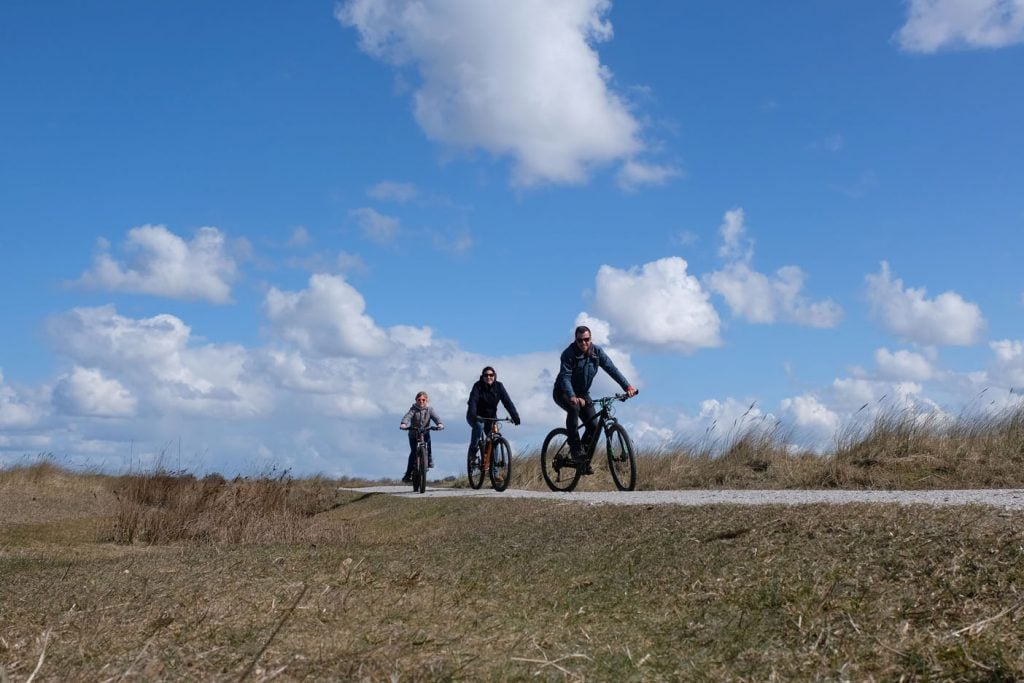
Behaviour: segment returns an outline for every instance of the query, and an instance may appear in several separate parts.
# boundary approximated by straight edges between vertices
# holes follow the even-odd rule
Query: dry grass
[[[256,532],[248,542],[230,542],[191,532],[172,542],[119,544],[98,540],[95,528],[115,529],[115,513],[46,523],[0,521],[0,680],[138,680],[1018,680],[1024,676],[1024,515],[991,509],[879,506],[729,507],[593,507],[564,502],[438,498],[346,493],[303,507],[326,482],[224,482],[215,486],[186,476],[146,487],[153,509],[175,510],[185,500],[203,500],[204,527],[239,527],[234,520],[244,507]],[[95,482],[59,471],[39,472],[38,484],[66,481],[65,496],[88,495]],[[3,489],[8,504],[20,503],[21,487]],[[286,524],[279,518],[291,499],[299,501]],[[247,504],[225,503],[234,494]]]
[[[259,543],[272,539],[282,542],[296,542],[315,537],[317,529],[311,518],[329,507],[334,501],[337,483],[321,478],[294,480],[286,473],[278,476],[228,481],[215,475],[197,479],[191,476],[158,472],[153,474],[119,477],[113,492],[118,501],[116,521],[110,539],[120,543],[131,543],[137,540],[148,543],[168,543],[181,541],[219,543]]]
[[[867,425],[850,425],[839,435],[834,452],[821,455],[792,448],[790,435],[776,425],[755,424],[729,434],[719,441],[678,442],[657,450],[638,453],[638,489],[818,489],[822,488],[879,489],[1024,488],[1024,406],[1004,412],[945,419],[936,414],[902,410],[883,411]],[[540,474],[539,452],[535,450],[515,460],[512,487],[533,489],[546,489]],[[595,476],[582,479],[579,490],[606,490],[614,488],[600,453],[595,456]]]
[[[569,502],[385,496],[339,492],[337,481],[276,476],[232,480],[164,472],[122,477],[70,473],[46,461],[0,471],[0,680],[587,680],[1024,680],[1024,514],[988,508],[941,508],[868,505],[652,507],[585,506]],[[741,431],[720,445],[682,445],[640,457],[640,487],[861,487],[898,488],[1020,486],[1024,481],[1024,416],[1019,412],[947,422],[925,416],[886,413],[862,430],[848,430],[828,457],[793,452],[777,429]],[[514,486],[542,488],[535,454],[516,462]],[[580,488],[612,488],[603,467]]]

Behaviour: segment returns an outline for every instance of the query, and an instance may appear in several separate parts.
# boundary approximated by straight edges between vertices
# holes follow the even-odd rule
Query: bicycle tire
[[[467,472],[469,483],[472,489],[481,489],[485,476],[482,463],[483,455],[479,447],[475,454],[467,456]]]
[[[491,483],[493,489],[499,492],[504,491],[508,486],[511,478],[512,470],[512,455],[511,448],[507,440],[502,437],[498,437],[493,440],[491,460],[491,466],[488,473]]]
[[[421,493],[425,493],[428,467],[428,456],[426,446],[421,444],[417,450],[417,472],[413,479],[414,491]]]
[[[570,448],[568,438],[568,431],[564,428],[555,428],[545,438],[541,453],[541,463],[542,475],[549,488],[553,491],[570,492],[575,488],[581,476],[580,472],[570,458]]]
[[[618,490],[623,491],[633,491],[636,484],[636,463],[634,449],[630,438],[624,427],[616,423],[608,429],[606,443],[609,468],[613,480]]]

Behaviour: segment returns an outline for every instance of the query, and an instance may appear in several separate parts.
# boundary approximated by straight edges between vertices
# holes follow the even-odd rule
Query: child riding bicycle
[[[402,479],[402,483],[411,483],[416,453],[417,437],[415,429],[429,427],[432,420],[436,424],[438,430],[444,430],[444,424],[429,403],[429,398],[427,392],[421,391],[416,394],[414,403],[400,421],[400,429],[408,430],[408,437],[410,448],[406,471]],[[425,431],[423,435],[428,451],[428,469],[434,466],[430,441],[430,431]]]

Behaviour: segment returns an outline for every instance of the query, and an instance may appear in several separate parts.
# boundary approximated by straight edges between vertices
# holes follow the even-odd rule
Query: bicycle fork
[[[488,437],[484,442],[481,448],[482,464],[482,472],[489,473],[491,465],[493,442]]]

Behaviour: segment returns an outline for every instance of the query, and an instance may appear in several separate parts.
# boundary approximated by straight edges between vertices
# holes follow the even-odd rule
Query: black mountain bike
[[[511,479],[512,455],[510,444],[500,433],[500,422],[512,422],[511,418],[491,418],[476,416],[475,419],[484,423],[484,430],[479,441],[476,453],[467,459],[467,469],[470,486],[474,489],[481,488],[486,473],[489,477],[493,489],[500,492],[506,489]]]
[[[430,426],[428,427],[409,427],[408,429],[415,431],[416,435],[416,449],[413,463],[412,482],[414,492],[424,493],[426,490],[426,484],[429,459],[429,446],[425,438],[425,434],[430,431],[438,431],[438,426]]]
[[[573,491],[582,475],[592,473],[591,462],[603,434],[605,441],[609,469],[617,489],[623,491],[633,491],[636,483],[636,464],[633,444],[626,430],[615,418],[612,404],[618,401],[626,401],[629,397],[626,393],[593,400],[592,405],[600,406],[592,422],[590,443],[581,443],[581,453],[578,459],[572,458],[568,439],[569,433],[564,427],[553,429],[545,438],[541,453],[541,466],[543,478],[552,491]],[[584,429],[585,425],[580,425],[580,429]]]

